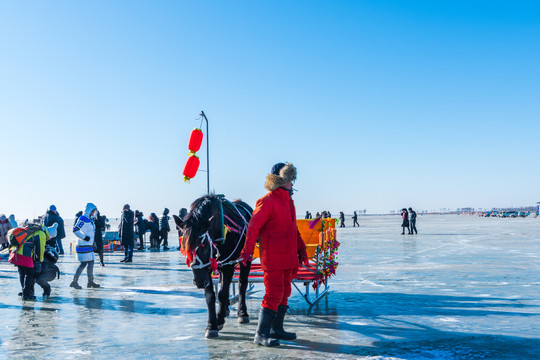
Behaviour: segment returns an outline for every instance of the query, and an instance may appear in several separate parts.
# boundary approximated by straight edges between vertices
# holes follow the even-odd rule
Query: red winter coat
[[[298,253],[305,249],[305,245],[298,230],[296,222],[296,213],[294,203],[290,196],[288,191],[281,188],[268,193],[258,200],[250,222],[248,228],[246,242],[244,247],[243,254],[252,255],[257,238],[259,238],[259,247],[263,271],[294,269],[298,268],[299,264]]]

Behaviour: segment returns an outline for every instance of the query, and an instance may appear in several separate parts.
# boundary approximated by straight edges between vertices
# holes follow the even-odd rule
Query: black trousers
[[[413,231],[416,235],[417,233],[417,231],[415,223],[416,223],[416,220],[412,220],[411,222],[410,220],[410,225],[409,230],[410,228],[410,233],[413,233]]]
[[[162,240],[163,242],[163,246],[166,247],[168,246],[168,232],[164,231],[160,233],[159,243],[158,248],[160,247],[161,243]]]
[[[21,266],[17,266],[19,274],[21,286],[22,287],[23,299],[30,299],[34,295],[35,275],[35,269]]]

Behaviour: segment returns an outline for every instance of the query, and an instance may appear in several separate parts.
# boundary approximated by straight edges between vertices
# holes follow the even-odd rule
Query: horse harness
[[[213,273],[216,272],[218,267],[222,267],[227,265],[239,263],[239,260],[232,260],[227,262],[236,251],[241,241],[238,241],[233,251],[223,260],[219,261],[217,260],[221,255],[216,244],[219,242],[224,243],[228,232],[231,231],[240,234],[240,239],[243,237],[246,231],[251,217],[250,213],[245,207],[240,204],[234,204],[222,196],[224,195],[218,195],[220,202],[220,210],[221,228],[222,230],[220,238],[213,240],[208,231],[198,237],[202,240],[196,248],[195,247],[193,260],[189,266],[193,269],[202,269],[210,266]],[[204,242],[207,241],[210,248],[210,254],[208,263],[203,263],[196,252],[200,247],[204,247]],[[237,212],[245,224],[240,226],[224,213],[223,206],[229,209]],[[243,215],[239,208],[243,210],[247,216]],[[216,252],[216,256],[214,258],[214,251]],[[245,218],[249,216],[249,220]]]

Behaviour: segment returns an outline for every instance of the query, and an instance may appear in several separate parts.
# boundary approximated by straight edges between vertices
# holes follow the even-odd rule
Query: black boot
[[[91,280],[89,280],[87,284],[87,288],[98,288],[101,286],[98,284],[94,283],[93,279]]]
[[[254,343],[265,346],[279,346],[279,340],[270,338],[270,329],[273,321],[277,314],[277,312],[266,308],[262,307],[260,311],[259,317],[258,326],[254,339]]]
[[[283,326],[284,321],[284,317],[287,311],[288,306],[284,305],[279,305],[277,315],[275,319],[273,320],[270,333],[270,337],[285,340],[292,340],[296,339],[296,333],[288,332],[284,331]]]

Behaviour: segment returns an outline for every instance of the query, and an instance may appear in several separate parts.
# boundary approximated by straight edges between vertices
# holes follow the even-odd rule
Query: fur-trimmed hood
[[[272,173],[268,174],[265,183],[265,188],[269,191],[273,191],[281,187],[285,186],[288,182],[296,180],[297,172],[296,167],[290,163],[286,163],[280,170],[278,175]]]

